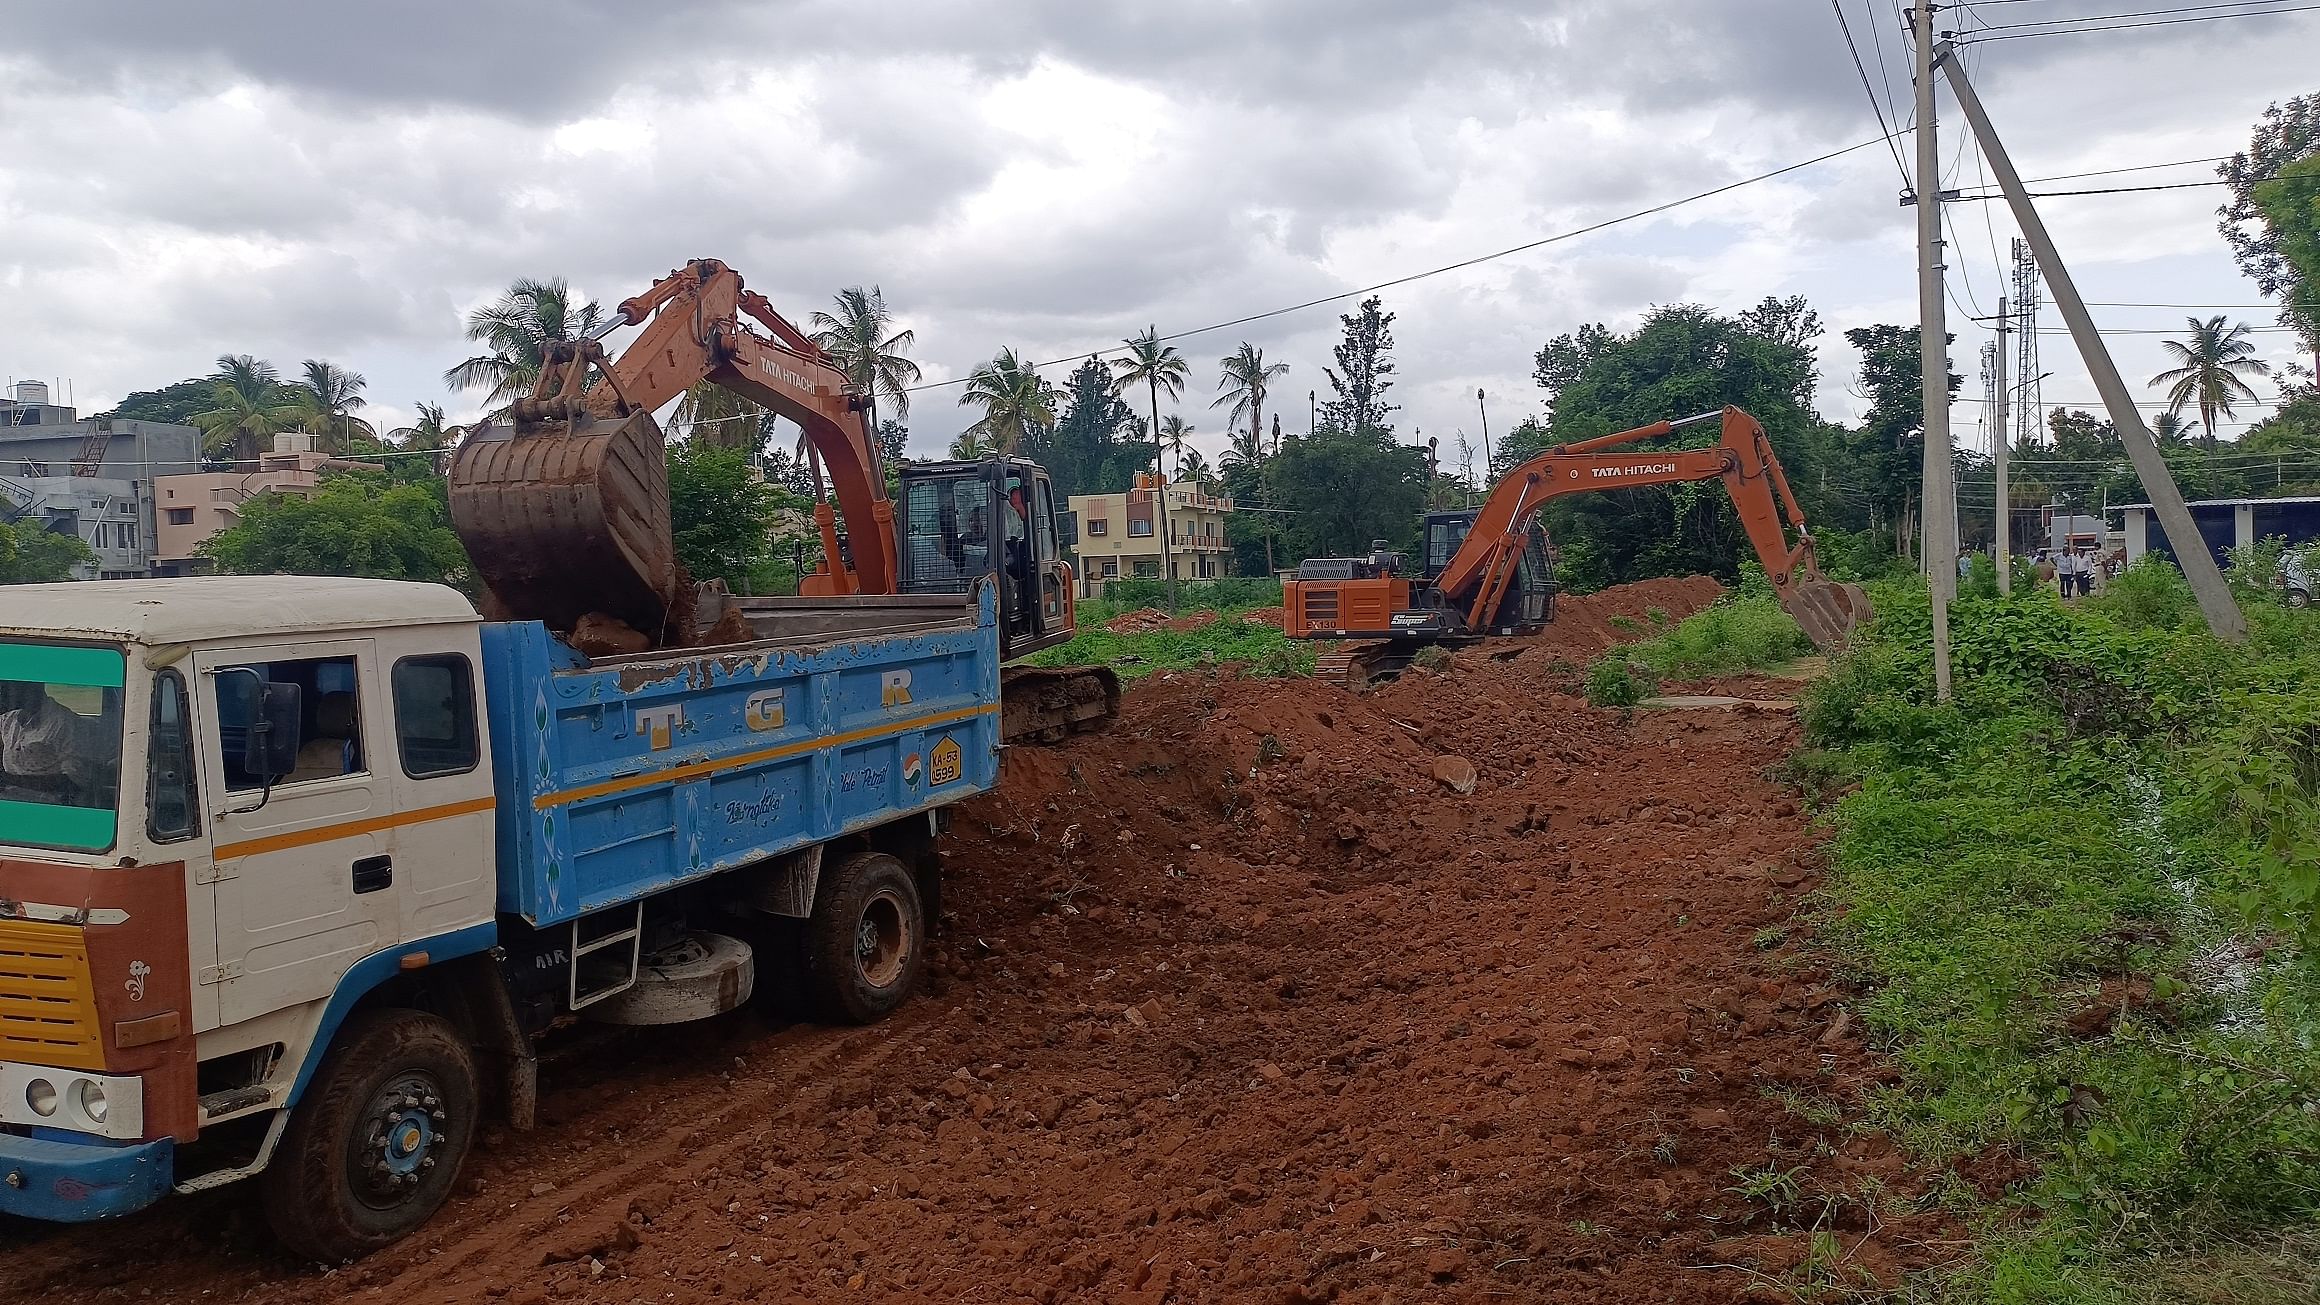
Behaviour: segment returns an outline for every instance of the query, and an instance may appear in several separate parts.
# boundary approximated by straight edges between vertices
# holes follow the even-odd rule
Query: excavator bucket
[[[503,619],[537,620],[566,633],[591,613],[613,618],[659,643],[681,585],[675,558],[663,434],[649,413],[640,411],[624,418],[589,416],[514,430],[502,426],[462,442],[452,460],[448,477],[451,515],[477,573],[489,590],[488,614]]]
[[[1867,622],[1873,614],[1870,602],[1861,585],[1832,581],[1815,576],[1798,580],[1784,596],[1783,605],[1816,647],[1825,652],[1838,650],[1846,644],[1857,627]]]

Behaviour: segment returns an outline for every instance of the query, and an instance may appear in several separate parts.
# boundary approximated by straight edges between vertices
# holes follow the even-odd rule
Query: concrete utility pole
[[[2010,455],[2011,427],[2009,420],[2009,379],[2008,372],[2010,323],[2007,298],[1999,296],[1994,355],[1995,377],[1995,410],[1992,431],[1992,449],[1995,477],[1994,556],[1998,589],[2001,594],[2010,594],[2011,533],[2008,460]]]
[[[2213,634],[2234,643],[2246,641],[2246,622],[2188,511],[2180,491],[2032,202],[1969,82],[1950,42],[1943,42],[1937,58],[2023,233],[2032,248],[2054,304],[2060,310],[2171,544]]]
[[[1942,260],[1940,164],[1935,118],[1933,0],[1920,0],[1910,13],[1915,35],[1916,196],[1921,330],[1921,389],[1924,436],[1921,512],[1921,553],[1931,600],[1934,666],[1937,700],[1947,702],[1952,696],[1949,606],[1956,593],[1958,553],[1949,408],[1947,339]]]

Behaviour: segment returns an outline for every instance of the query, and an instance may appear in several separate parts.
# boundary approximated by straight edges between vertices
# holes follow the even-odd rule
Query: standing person
[[[2043,587],[2054,582],[2057,576],[2057,568],[2046,549],[2040,547],[2034,555],[2034,573],[2038,586]]]
[[[2078,574],[2078,592],[2081,597],[2090,596],[2093,591],[2096,572],[2099,566],[2095,552],[2091,549],[2082,554]]]
[[[2076,552],[2066,547],[2059,551],[2055,561],[2055,568],[2060,596],[2066,601],[2074,596],[2081,565],[2081,560]]]
[[[1962,580],[1969,579],[1971,575],[1973,552],[1971,548],[1960,547],[1956,564],[1958,577]]]

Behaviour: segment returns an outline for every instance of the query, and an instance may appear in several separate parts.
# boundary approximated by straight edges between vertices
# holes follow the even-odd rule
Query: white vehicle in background
[[[2291,550],[2284,553],[2281,559],[2278,580],[2284,602],[2291,608],[2305,608],[2311,603],[2311,586],[2310,573],[2302,550]]]

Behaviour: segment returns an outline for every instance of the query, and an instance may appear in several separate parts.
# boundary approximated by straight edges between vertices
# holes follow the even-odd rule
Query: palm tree
[[[844,288],[834,296],[837,314],[816,311],[810,317],[813,341],[834,357],[854,388],[871,399],[870,429],[877,430],[880,400],[884,400],[897,420],[907,418],[909,407],[909,387],[921,378],[920,368],[905,356],[916,340],[912,329],[889,333],[892,319],[878,286]]]
[[[2196,424],[2185,419],[2176,412],[2170,411],[2158,414],[2150,424],[2152,433],[2157,443],[2163,448],[2184,446],[2189,444],[2198,428]]]
[[[2218,415],[2231,416],[2234,402],[2256,402],[2258,397],[2239,377],[2269,375],[2270,367],[2255,357],[2255,346],[2246,340],[2251,328],[2242,323],[2225,330],[2225,317],[2219,315],[2209,319],[2187,318],[2189,341],[2165,340],[2161,345],[2178,365],[2151,378],[2149,386],[2168,385],[2169,413],[2176,414],[2196,403],[2201,415],[2205,443],[2211,454],[2215,450]]]
[[[1189,481],[1199,485],[1204,493],[1210,491],[1213,473],[1198,449],[1193,449],[1181,455],[1176,470],[1176,480]]]
[[[671,428],[707,446],[760,451],[773,433],[776,416],[771,410],[712,382],[702,381],[687,388],[671,415]]]
[[[1175,469],[1170,476],[1171,482],[1184,480],[1183,469],[1188,441],[1194,430],[1180,415],[1171,414],[1160,421],[1160,445],[1172,452],[1175,462]]]
[[[1210,403],[1212,407],[1221,406],[1229,401],[1232,405],[1228,420],[1236,424],[1246,415],[1252,436],[1261,439],[1263,409],[1270,383],[1290,371],[1287,364],[1266,364],[1262,349],[1243,341],[1235,354],[1220,359],[1220,395]]]
[[[1000,450],[971,428],[953,439],[948,448],[948,456],[953,459],[964,460],[977,460],[996,455]]]
[[[1005,347],[991,360],[974,369],[959,400],[960,406],[981,405],[985,415],[966,429],[966,434],[976,438],[978,446],[1001,455],[1015,455],[1027,441],[1038,441],[1055,420],[1055,389],[1013,350]]]
[[[281,383],[274,366],[248,355],[225,355],[217,360],[218,370],[211,379],[211,408],[193,415],[191,420],[204,433],[203,448],[208,454],[247,458],[255,457],[264,439],[294,427],[302,416],[296,402]]]
[[[442,454],[452,448],[465,434],[465,428],[447,424],[442,406],[419,401],[415,405],[417,419],[413,425],[390,430],[385,437],[386,441],[405,451],[436,453],[431,463],[441,472],[444,460]]]
[[[1160,472],[1160,450],[1166,438],[1157,413],[1157,399],[1164,390],[1173,401],[1180,398],[1190,367],[1178,349],[1159,340],[1156,325],[1149,325],[1145,333],[1123,340],[1128,352],[1111,363],[1117,374],[1113,392],[1120,393],[1139,383],[1146,385],[1152,418],[1148,430],[1160,433],[1154,440],[1154,472]],[[1176,587],[1166,514],[1165,486],[1154,498],[1157,505],[1156,532],[1160,539],[1168,611],[1176,611]]]
[[[325,452],[344,452],[356,437],[376,438],[374,427],[353,413],[367,404],[362,394],[368,383],[362,375],[319,359],[310,359],[303,362],[301,379],[289,386],[301,428],[317,438]]]
[[[1248,430],[1235,429],[1228,438],[1228,445],[1220,459],[1220,465],[1226,469],[1243,466],[1253,469],[1261,467],[1267,456],[1266,445],[1259,432],[1253,428]]]
[[[575,307],[569,287],[563,277],[544,279],[518,278],[499,299],[470,313],[466,320],[466,339],[486,345],[491,352],[470,358],[446,371],[445,383],[457,389],[487,388],[485,403],[496,411],[529,393],[538,378],[544,347],[549,341],[578,339],[596,328],[602,320],[601,306],[592,301]]]

